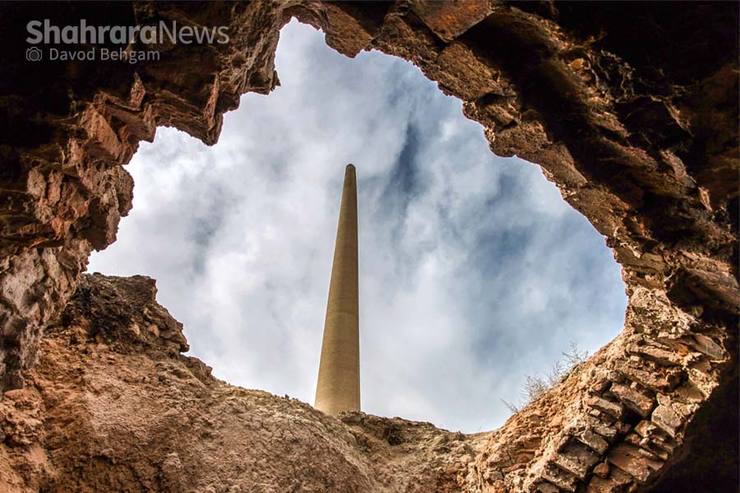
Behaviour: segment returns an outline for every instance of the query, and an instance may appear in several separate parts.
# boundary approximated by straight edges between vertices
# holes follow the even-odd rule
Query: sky
[[[511,413],[502,400],[519,403],[527,375],[544,375],[572,341],[591,353],[612,339],[622,328],[626,301],[619,268],[605,242],[585,218],[569,206],[537,166],[517,158],[499,158],[491,153],[480,125],[464,118],[460,101],[444,95],[409,62],[377,52],[364,52],[350,60],[325,46],[322,33],[293,21],[282,30],[275,63],[282,84],[269,95],[244,94],[239,109],[226,115],[219,143],[210,147],[175,129],[159,128],[154,143],[143,143],[127,168],[135,180],[133,211],[121,222],[116,243],[91,257],[88,271],[116,275],[144,274],[157,279],[158,301],[183,323],[193,354],[212,366],[214,375],[230,383],[313,402],[344,168],[350,162],[357,166],[360,251],[361,406],[366,413],[431,422],[445,429],[478,432],[501,426]]]

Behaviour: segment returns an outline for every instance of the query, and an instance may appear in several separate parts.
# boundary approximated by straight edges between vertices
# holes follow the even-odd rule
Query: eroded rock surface
[[[193,25],[229,26],[230,44],[163,46],[159,62],[96,64],[94,71],[84,62],[30,64],[24,60],[25,22],[40,15],[36,6],[3,6],[0,28],[8,40],[2,54],[0,154],[0,375],[4,389],[23,388],[25,370],[32,368],[45,326],[57,319],[75,290],[91,249],[102,249],[114,240],[118,220],[130,210],[133,183],[121,165],[129,161],[140,140],[152,140],[157,125],[173,125],[211,144],[217,140],[224,112],[236,107],[243,92],[268,93],[278,81],[272,64],[280,27],[293,16],[326,32],[327,45],[350,57],[367,48],[409,59],[445,92],[462,99],[466,115],[482,124],[495,154],[521,156],[540,165],[568,202],[588,218],[613,249],[622,268],[630,304],[623,333],[556,388],[492,434],[465,474],[467,491],[577,491],[610,492],[682,487],[694,491],[708,490],[701,477],[710,478],[715,492],[737,483],[737,450],[728,437],[737,437],[737,320],[739,301],[737,276],[738,170],[738,7],[736,3],[510,3],[505,1],[440,3],[425,0],[331,3],[312,1],[191,4],[119,3],[104,8],[94,4],[60,4],[43,13],[60,25],[86,18],[90,24],[105,24],[113,16],[122,24],[145,24],[162,19]],[[728,443],[732,464],[699,460]],[[46,456],[41,448],[31,449],[29,463],[43,470]],[[735,423],[733,431],[719,431],[715,423]],[[34,391],[28,385],[11,396]]]
[[[458,491],[482,437],[442,431],[429,424],[351,413],[338,421],[297,400],[231,386],[211,376],[209,368],[199,360],[179,354],[188,347],[179,324],[155,300],[155,282],[147,277],[119,278],[85,274],[59,322],[48,328],[41,342],[39,362],[26,375],[25,389],[8,391],[0,405],[0,427],[5,442],[0,446],[0,489],[4,492],[48,491],[53,492],[149,491],[164,492],[355,492],[378,491],[399,492]]]

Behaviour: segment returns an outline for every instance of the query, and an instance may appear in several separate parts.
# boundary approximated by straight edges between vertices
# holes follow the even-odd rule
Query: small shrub
[[[550,389],[564,380],[577,367],[586,361],[589,355],[588,351],[580,350],[577,344],[571,340],[567,351],[562,352],[562,357],[555,361],[546,376],[532,375],[527,376],[522,392],[523,402],[519,404],[512,403],[504,399],[501,399],[504,404],[513,414],[518,412],[532,402],[541,396]]]

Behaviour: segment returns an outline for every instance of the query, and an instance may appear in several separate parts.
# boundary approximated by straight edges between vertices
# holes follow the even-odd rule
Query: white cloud
[[[270,96],[244,95],[240,110],[227,114],[220,143],[210,148],[174,129],[159,129],[154,144],[143,144],[128,168],[136,180],[134,210],[121,224],[117,243],[92,257],[89,270],[121,275],[144,274],[158,279],[159,300],[183,323],[194,354],[213,366],[215,374],[229,382],[313,401],[344,164],[352,162],[358,166],[361,256],[361,338],[363,408],[370,413],[428,420],[447,428],[474,431],[496,427],[509,415],[500,398],[516,401],[526,374],[544,372],[573,339],[592,352],[621,330],[625,301],[619,271],[603,241],[586,220],[563,202],[554,186],[546,181],[538,168],[517,159],[500,159],[490,154],[480,126],[463,118],[460,102],[445,96],[411,64],[377,53],[363,53],[352,61],[326,48],[320,33],[292,22],[282,32],[276,63],[282,84]]]

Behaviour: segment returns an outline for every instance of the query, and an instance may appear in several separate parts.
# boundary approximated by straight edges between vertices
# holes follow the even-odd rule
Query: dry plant
[[[578,366],[585,362],[589,355],[587,351],[581,351],[575,341],[570,341],[568,349],[561,353],[562,357],[555,361],[547,374],[543,376],[537,375],[528,375],[522,390],[523,402],[518,405],[504,399],[501,399],[504,404],[512,413],[516,413],[541,396],[546,392],[561,382]]]

